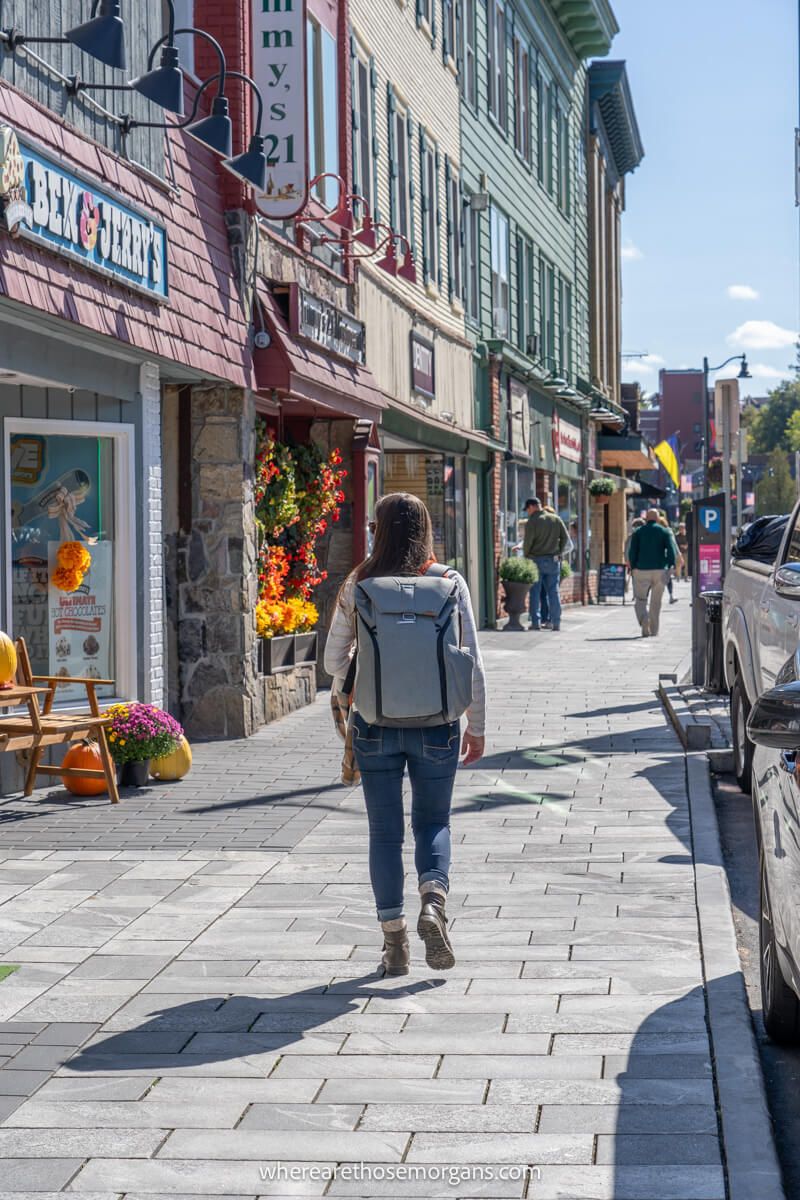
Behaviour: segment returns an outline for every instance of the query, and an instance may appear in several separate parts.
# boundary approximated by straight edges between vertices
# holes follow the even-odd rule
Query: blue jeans
[[[543,590],[546,597],[549,609],[549,618],[554,629],[559,629],[561,620],[560,583],[560,562],[557,556],[546,556],[533,559],[539,571],[539,579],[531,587],[529,597],[529,613],[531,625],[538,628],[540,624],[539,616]]]
[[[460,723],[456,722],[425,728],[399,728],[370,725],[357,713],[353,713],[353,739],[355,758],[361,774],[369,827],[369,870],[379,920],[390,920],[404,915],[404,877],[402,855],[405,827],[402,794],[403,778],[407,765],[412,791],[411,823],[415,841],[415,864],[420,882],[437,881],[447,889],[451,852],[449,820],[453,789],[460,751]]]

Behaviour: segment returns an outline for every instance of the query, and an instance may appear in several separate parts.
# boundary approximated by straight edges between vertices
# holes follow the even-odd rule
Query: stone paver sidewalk
[[[171,1194],[215,1196],[581,1197],[596,1200],[722,1200],[725,1193],[703,993],[683,755],[654,695],[658,671],[674,670],[688,646],[688,597],[682,587],[658,640],[637,639],[631,607],[569,611],[561,634],[486,635],[491,704],[487,758],[459,776],[453,823],[454,865],[449,909],[458,963],[449,974],[428,971],[415,938],[410,977],[384,981],[375,972],[380,943],[366,873],[366,824],[360,792],[336,786],[339,751],[323,701],[244,744],[198,748],[198,770],[178,787],[126,798],[117,813],[101,802],[7,801],[0,805],[0,951],[21,968],[0,985],[0,1194],[76,1192],[86,1200]],[[410,873],[409,912],[417,907]]]

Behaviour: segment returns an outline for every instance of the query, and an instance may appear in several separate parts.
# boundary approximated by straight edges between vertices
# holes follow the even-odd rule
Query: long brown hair
[[[411,494],[399,492],[386,495],[378,503],[375,510],[376,531],[372,553],[356,568],[355,577],[358,582],[369,577],[418,574],[434,558],[432,522],[427,507],[419,498]]]

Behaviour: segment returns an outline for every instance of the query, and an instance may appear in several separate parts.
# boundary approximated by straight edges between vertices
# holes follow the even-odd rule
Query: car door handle
[[[767,599],[760,602],[760,610],[763,612],[768,612],[771,606],[769,601],[771,600]]]

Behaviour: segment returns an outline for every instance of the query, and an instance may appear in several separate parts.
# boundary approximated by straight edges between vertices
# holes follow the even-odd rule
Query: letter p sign
[[[702,507],[700,510],[700,522],[705,532],[710,533],[720,532],[721,528],[721,510],[716,507]]]

